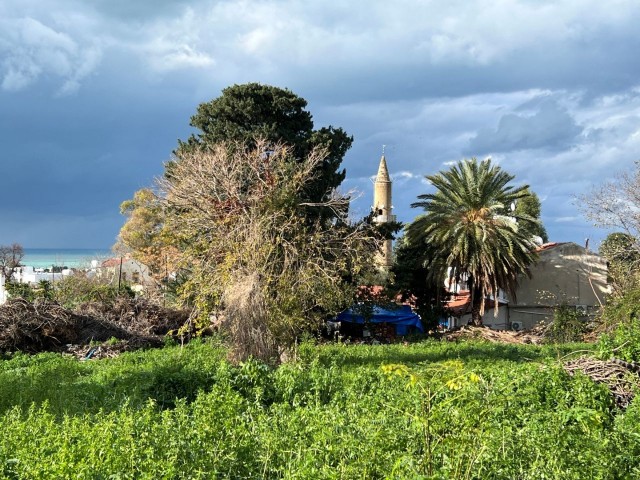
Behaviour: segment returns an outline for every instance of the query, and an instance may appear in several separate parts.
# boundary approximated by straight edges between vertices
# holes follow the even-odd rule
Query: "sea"
[[[53,266],[64,266],[70,268],[90,268],[92,259],[101,261],[114,256],[110,249],[76,249],[26,248],[23,250],[25,254],[21,262],[24,266],[31,266],[35,268],[45,268]]]

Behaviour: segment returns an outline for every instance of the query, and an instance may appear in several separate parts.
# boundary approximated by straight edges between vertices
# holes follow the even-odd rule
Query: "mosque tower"
[[[378,224],[383,223],[396,222],[396,216],[392,214],[392,183],[389,175],[383,148],[383,151],[374,185],[373,210],[374,214],[373,221]],[[389,269],[393,262],[392,255],[392,240],[384,240],[381,253],[377,261],[380,267],[385,270]]]

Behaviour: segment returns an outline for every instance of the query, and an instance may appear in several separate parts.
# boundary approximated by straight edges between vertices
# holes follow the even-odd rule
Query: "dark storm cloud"
[[[0,135],[4,183],[0,193],[0,244],[16,239],[28,246],[51,246],[36,233],[59,231],[61,241],[78,239],[69,246],[110,246],[119,227],[118,204],[159,174],[177,139],[189,135],[188,119],[199,103],[215,97],[229,84],[253,81],[285,87],[308,99],[317,127],[330,124],[343,127],[356,138],[345,160],[349,185],[360,187],[365,214],[370,200],[370,176],[375,174],[383,143],[397,189],[394,202],[399,218],[410,219],[417,213],[407,206],[428,187],[420,180],[469,154],[487,153],[544,197],[543,216],[554,239],[583,238],[568,189],[583,190],[610,172],[628,165],[639,149],[640,105],[637,94],[640,4],[622,0],[613,7],[597,0],[542,2],[515,0],[511,2],[406,0],[358,4],[289,0],[251,0],[109,1],[51,0],[44,9],[38,0],[8,0],[0,4]]]
[[[575,143],[582,130],[568,112],[553,101],[548,100],[540,104],[538,110],[531,115],[510,113],[503,115],[500,119],[496,129],[483,129],[474,137],[470,141],[465,153],[474,155],[492,152],[507,152],[515,150],[537,149],[560,150],[571,148]]]

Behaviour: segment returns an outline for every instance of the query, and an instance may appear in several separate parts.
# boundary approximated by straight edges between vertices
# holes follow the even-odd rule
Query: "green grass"
[[[558,347],[517,346],[472,342],[452,343],[428,341],[419,344],[381,346],[301,345],[295,361],[274,369],[252,361],[236,368],[226,362],[224,348],[208,342],[126,354],[114,359],[82,362],[52,354],[34,356],[16,355],[0,362],[0,478],[114,478],[327,478],[461,478],[532,479],[637,478],[640,474],[640,402],[634,401],[625,412],[616,409],[606,389],[582,376],[570,377],[561,369],[559,360],[573,351],[591,348],[581,344]]]

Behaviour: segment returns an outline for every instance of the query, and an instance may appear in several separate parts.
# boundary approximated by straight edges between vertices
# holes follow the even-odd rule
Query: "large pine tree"
[[[315,130],[311,113],[305,109],[308,101],[287,89],[256,83],[248,83],[225,88],[220,96],[208,102],[200,104],[190,123],[198,132],[179,144],[176,155],[197,149],[206,148],[224,142],[237,142],[246,145],[248,152],[254,148],[256,140],[264,140],[273,144],[282,143],[291,148],[293,153],[292,158],[302,162],[314,148],[322,147],[327,149],[323,161],[314,175],[314,179],[305,189],[305,200],[312,202],[320,202],[326,199],[328,194],[342,183],[345,177],[345,170],[340,168],[344,156],[354,141],[342,128],[325,127]]]

